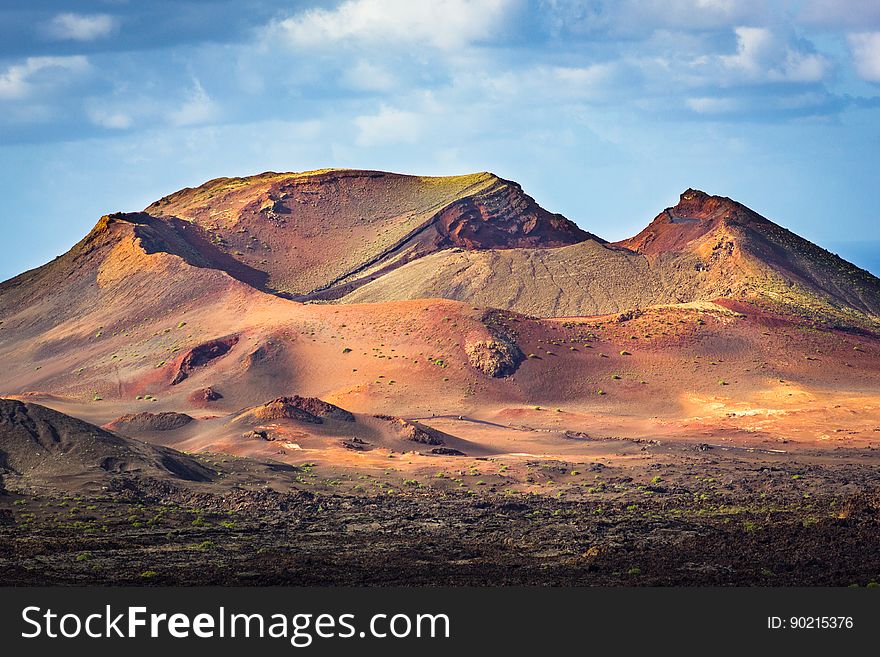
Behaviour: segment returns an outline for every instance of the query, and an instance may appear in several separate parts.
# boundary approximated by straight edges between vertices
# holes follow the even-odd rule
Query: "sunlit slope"
[[[346,295],[342,301],[355,303],[438,297],[512,310],[543,317],[593,315],[645,308],[652,305],[714,300],[721,298],[757,301],[790,312],[819,319],[873,324],[880,315],[880,283],[879,279],[729,199],[687,189],[678,205],[664,211],[636,237],[612,245],[590,239],[574,245],[545,250],[527,249],[470,252],[458,249],[445,250],[400,268]]]
[[[559,246],[585,240],[589,235],[561,216],[543,210],[515,184],[488,173],[446,177],[422,177],[371,171],[327,170],[296,174],[264,174],[247,178],[223,178],[172,194],[146,208],[145,212],[173,223],[181,220],[197,227],[202,238],[245,267],[265,274],[265,290],[295,298],[332,298],[358,286],[362,282],[436,250],[454,246],[470,249]]]

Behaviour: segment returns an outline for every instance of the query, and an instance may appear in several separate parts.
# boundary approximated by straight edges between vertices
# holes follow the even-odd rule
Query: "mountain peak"
[[[547,248],[567,245],[595,238],[562,216],[541,208],[518,184],[486,171],[458,176],[419,176],[355,169],[324,169],[300,173],[266,173],[246,178],[218,178],[195,188],[185,188],[150,205],[144,212],[170,226],[190,243],[196,239],[245,267],[265,273],[266,290],[297,299],[331,299],[350,290],[377,275],[435,251],[453,247],[469,249]]]
[[[709,194],[699,189],[687,188],[680,196],[679,203],[671,208],[667,208],[665,212],[672,217],[681,218],[691,217],[701,219],[723,219],[730,218],[735,214],[745,213],[750,216],[759,216],[752,211],[731,198]]]
[[[679,203],[665,209],[644,229],[634,237],[618,242],[618,245],[649,256],[655,256],[665,252],[688,250],[689,245],[720,228],[734,224],[745,225],[762,224],[766,225],[771,223],[747,207],[728,197],[712,195],[698,189],[688,188],[680,196]]]

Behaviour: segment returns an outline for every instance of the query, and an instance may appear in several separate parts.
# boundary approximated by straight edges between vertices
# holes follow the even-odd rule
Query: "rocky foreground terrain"
[[[456,467],[440,463],[431,479],[411,479],[391,463],[387,472],[367,473],[321,469],[310,464],[261,466],[216,455],[202,455],[200,462],[215,473],[213,482],[184,485],[132,474],[111,476],[99,492],[66,492],[44,488],[0,496],[0,575],[7,584],[360,585],[791,585],[874,586],[880,579],[880,497],[858,491],[879,489],[878,457],[875,452],[837,454],[831,462],[825,454],[805,454],[796,459],[671,447],[650,453],[636,469],[559,461],[528,461],[508,467],[495,460]],[[542,493],[523,492],[526,482],[540,483]]]

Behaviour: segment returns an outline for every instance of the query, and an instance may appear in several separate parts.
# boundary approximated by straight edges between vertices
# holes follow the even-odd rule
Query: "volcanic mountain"
[[[136,213],[106,215],[65,255],[0,285],[0,577],[9,582],[134,583],[443,583],[436,573],[455,572],[454,585],[484,581],[536,583],[580,583],[625,582],[701,582],[767,584],[798,581],[809,570],[817,582],[839,584],[876,580],[877,458],[880,432],[880,280],[730,200],[690,189],[632,239],[610,244],[541,207],[516,184],[486,173],[437,179],[367,171],[330,170],[219,179],[171,195]]]
[[[731,200],[690,190],[634,238],[612,245],[537,205],[518,185],[487,173],[443,179],[364,171],[331,170],[217,180],[172,194],[138,213],[106,215],[69,253],[0,285],[0,395],[33,401],[129,435],[176,448],[291,458],[303,451],[345,462],[371,460],[380,468],[391,452],[487,454],[557,449],[549,430],[643,432],[645,417],[672,418],[659,430],[695,434],[692,418],[730,407],[714,400],[721,390],[739,403],[766,404],[768,398],[788,399],[792,379],[806,390],[871,391],[876,383],[880,281]],[[538,427],[535,444],[518,445],[503,433],[518,423]],[[357,421],[303,421],[325,408],[337,408]],[[831,396],[814,396],[823,414],[833,413]],[[426,447],[421,434],[442,435],[443,446]]]
[[[594,237],[566,219],[540,208],[517,184],[487,173],[450,177],[418,177],[371,171],[326,170],[299,174],[268,173],[248,178],[222,178],[167,196],[146,208],[145,214],[162,220],[182,240],[207,255],[209,260],[255,286],[293,298],[333,298],[404,263],[444,248],[496,249],[563,246]]]
[[[772,222],[731,199],[689,189],[682,194],[679,204],[663,211],[638,236],[613,244],[592,240],[549,250],[527,249],[465,251],[455,249],[442,251],[411,263],[346,295],[341,301],[356,303],[435,297],[448,298],[545,317],[607,314],[655,305],[715,300],[720,298],[756,300],[809,316],[822,316],[848,321],[880,317],[880,285],[877,278]]]

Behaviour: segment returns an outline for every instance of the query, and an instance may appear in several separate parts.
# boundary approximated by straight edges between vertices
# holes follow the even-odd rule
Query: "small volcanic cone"
[[[262,422],[285,419],[289,419],[312,424],[321,424],[326,420],[332,420],[346,422],[355,422],[354,415],[350,412],[316,398],[309,398],[297,395],[280,397],[264,404],[244,411],[237,419],[251,419]]]

